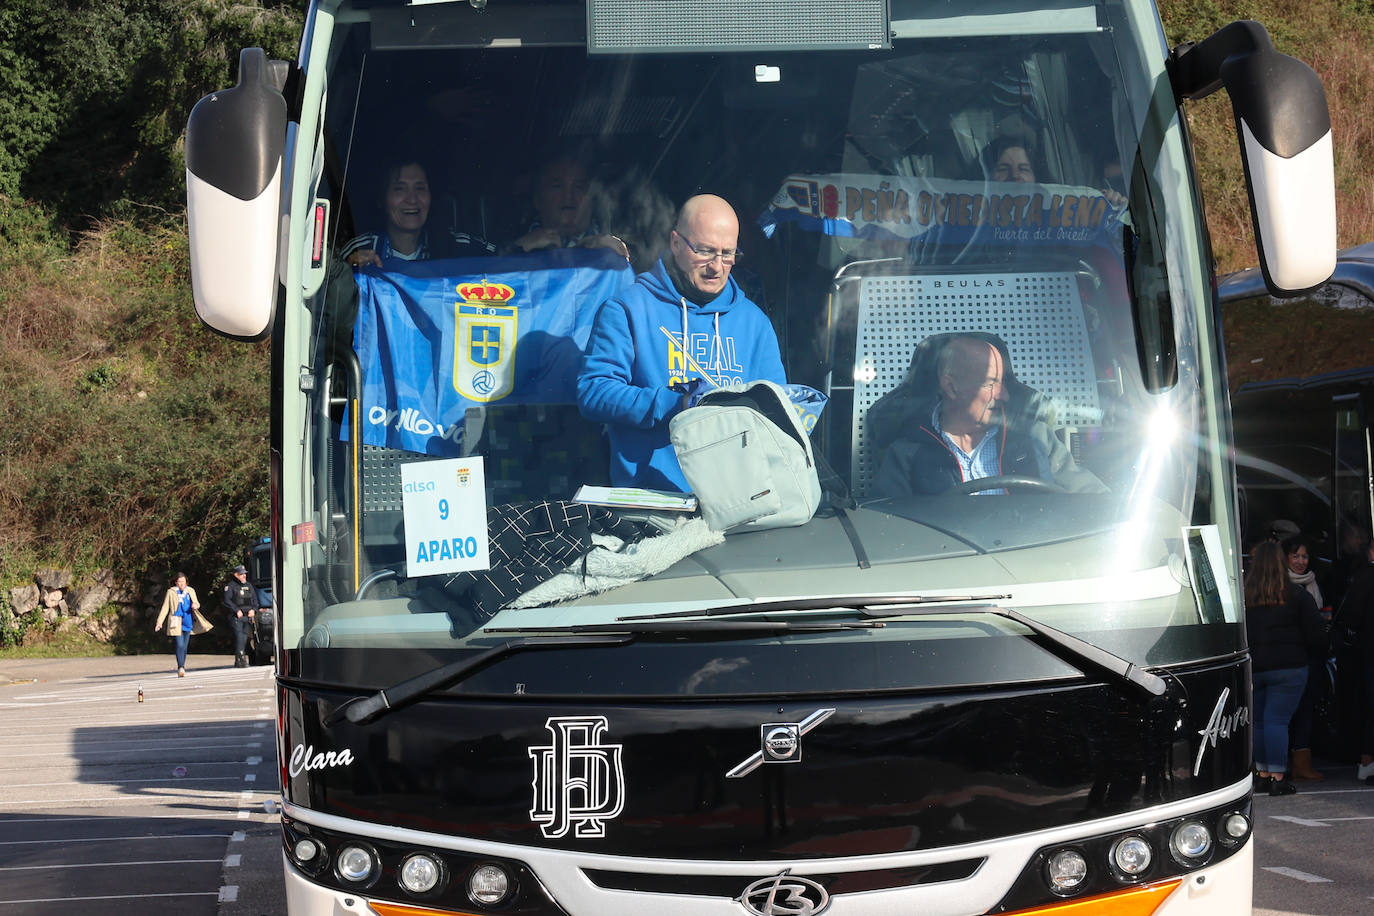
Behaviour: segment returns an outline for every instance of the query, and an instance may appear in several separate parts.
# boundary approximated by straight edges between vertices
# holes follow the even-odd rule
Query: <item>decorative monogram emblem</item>
[[[609,724],[604,716],[548,717],[546,726],[552,734],[552,745],[529,747],[528,752],[534,763],[534,804],[530,812],[531,819],[540,825],[544,838],[563,838],[571,828],[577,838],[597,838],[605,835],[605,820],[617,817],[624,808],[624,781],[622,767],[622,745],[601,743]]]

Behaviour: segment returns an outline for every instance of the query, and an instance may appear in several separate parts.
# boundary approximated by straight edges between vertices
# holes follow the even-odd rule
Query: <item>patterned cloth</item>
[[[461,573],[446,583],[446,589],[464,591],[476,611],[489,618],[519,595],[552,578],[589,553],[594,545],[592,535],[608,535],[629,543],[640,541],[649,530],[648,526],[622,518],[609,508],[564,501],[541,501],[491,505],[487,511],[490,569]]]

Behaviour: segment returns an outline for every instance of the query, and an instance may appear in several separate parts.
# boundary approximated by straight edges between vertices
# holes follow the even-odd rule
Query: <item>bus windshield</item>
[[[283,625],[296,670],[321,681],[402,677],[488,650],[515,632],[556,636],[630,618],[729,609],[733,617],[797,621],[853,620],[866,599],[887,601],[879,626],[638,640],[577,662],[529,661],[529,690],[591,695],[914,689],[1075,677],[987,607],[1011,609],[1145,667],[1229,655],[1243,648],[1224,410],[1198,206],[1176,107],[1156,99],[1161,50],[1135,43],[1158,30],[1149,4],[1072,2],[1034,13],[1004,2],[951,18],[947,3],[892,3],[884,41],[871,48],[591,49],[582,5],[504,3],[505,19],[460,3],[401,8],[371,3],[316,14],[315,42],[329,40],[328,98],[314,172],[330,267],[286,332],[302,354],[301,405],[284,409],[285,439],[299,439],[307,457],[298,496],[314,529],[288,547],[306,555]],[[780,524],[713,529],[702,516],[716,483],[752,480],[747,448],[719,446],[686,482],[669,426],[694,394],[764,379],[778,383],[810,445],[821,500],[814,513]],[[723,205],[739,226],[733,241],[716,219]],[[893,596],[912,596],[912,614],[893,613]],[[539,665],[565,673],[541,689]]]

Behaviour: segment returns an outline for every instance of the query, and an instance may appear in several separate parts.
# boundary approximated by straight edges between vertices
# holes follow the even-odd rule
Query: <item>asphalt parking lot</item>
[[[1256,850],[1254,912],[1258,916],[1345,916],[1374,913],[1374,872],[1369,867],[1374,821],[1374,788],[1355,779],[1355,765],[1326,763],[1318,766],[1327,778],[1320,782],[1298,782],[1299,794],[1285,797],[1257,796],[1254,805]]]
[[[98,914],[260,916],[283,913],[278,818],[264,812],[263,801],[278,796],[271,667],[234,669],[231,656],[197,656],[192,652],[186,678],[176,678],[170,656],[49,660],[0,660],[0,707],[6,746],[0,768],[0,914]]]

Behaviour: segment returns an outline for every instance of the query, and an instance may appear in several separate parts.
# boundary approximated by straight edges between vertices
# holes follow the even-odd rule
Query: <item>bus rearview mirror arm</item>
[[[1334,163],[1329,110],[1320,78],[1306,63],[1276,51],[1264,26],[1249,20],[1230,23],[1199,43],[1184,43],[1174,50],[1168,70],[1177,101],[1204,98],[1224,86],[1231,98],[1262,274],[1273,296],[1297,296],[1326,281],[1334,270],[1336,255]]]

